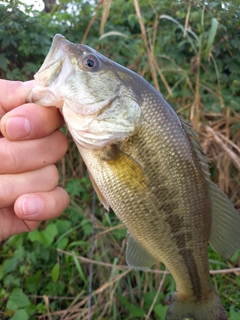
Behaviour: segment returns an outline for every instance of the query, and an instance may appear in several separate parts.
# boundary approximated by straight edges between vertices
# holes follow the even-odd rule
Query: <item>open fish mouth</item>
[[[42,86],[50,86],[57,79],[61,72],[66,55],[68,41],[62,36],[62,35],[58,34],[54,37],[52,44],[48,53],[41,67],[34,77],[38,84]]]
[[[34,102],[44,106],[54,106],[60,109],[64,117],[69,129],[75,140],[83,146],[89,149],[96,149],[101,148],[112,142],[125,139],[137,130],[142,120],[142,113],[141,108],[135,96],[130,88],[123,86],[119,76],[114,75],[112,63],[108,63],[106,74],[103,64],[106,58],[88,46],[81,44],[75,44],[65,39],[64,36],[57,34],[54,38],[49,51],[40,69],[35,75],[36,85],[29,94],[27,100],[29,102]],[[91,63],[96,63],[92,69]],[[115,81],[111,81],[114,77]]]
[[[63,40],[67,41],[62,35],[58,34],[54,37],[51,46],[45,59],[43,63],[38,72],[38,73],[44,70],[54,64],[60,57],[60,51],[59,49],[61,40]],[[61,48],[63,51],[63,47],[61,44]]]

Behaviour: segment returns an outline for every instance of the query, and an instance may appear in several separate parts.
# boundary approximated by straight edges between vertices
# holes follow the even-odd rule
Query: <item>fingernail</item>
[[[22,204],[22,208],[24,215],[28,216],[31,215],[35,215],[39,213],[41,208],[41,202],[39,198],[34,196],[32,197],[28,197],[23,200]]]
[[[27,137],[30,134],[31,130],[31,126],[30,122],[27,118],[21,117],[14,117],[8,119],[5,128],[6,132],[9,139],[18,139]]]

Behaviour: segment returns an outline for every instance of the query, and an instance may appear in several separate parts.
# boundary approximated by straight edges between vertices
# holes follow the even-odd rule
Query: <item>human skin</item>
[[[55,163],[61,159],[67,150],[67,139],[59,129],[63,124],[62,117],[57,108],[47,108],[31,103],[25,103],[27,94],[34,84],[34,81],[25,82],[0,80],[0,241],[18,233],[31,231],[37,228],[41,221],[51,219],[57,217],[65,209],[69,202],[69,197],[65,190],[58,186],[59,175]]]

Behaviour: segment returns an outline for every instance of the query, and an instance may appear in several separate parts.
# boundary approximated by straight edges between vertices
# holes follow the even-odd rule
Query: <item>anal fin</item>
[[[148,269],[154,265],[157,261],[129,232],[128,235],[127,243],[126,256],[126,260],[129,267],[139,270],[143,270]]]

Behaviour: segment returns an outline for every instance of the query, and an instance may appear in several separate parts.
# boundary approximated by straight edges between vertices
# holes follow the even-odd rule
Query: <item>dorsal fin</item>
[[[197,137],[197,133],[193,130],[191,124],[186,121],[181,119],[183,127],[189,137],[200,163],[207,182],[208,182],[210,195],[212,206],[212,222],[211,235],[209,241],[214,250],[226,259],[231,257],[240,247],[240,213],[236,210],[231,202],[227,196],[210,180],[209,176],[208,167],[209,167],[207,157],[206,157]]]
[[[198,134],[193,130],[191,123],[190,123],[185,120],[181,118],[181,120],[183,127],[185,130],[190,140],[198,158],[200,163],[201,163],[203,171],[207,180],[209,179],[209,172],[208,170],[209,166],[209,162],[201,146],[198,138]]]

